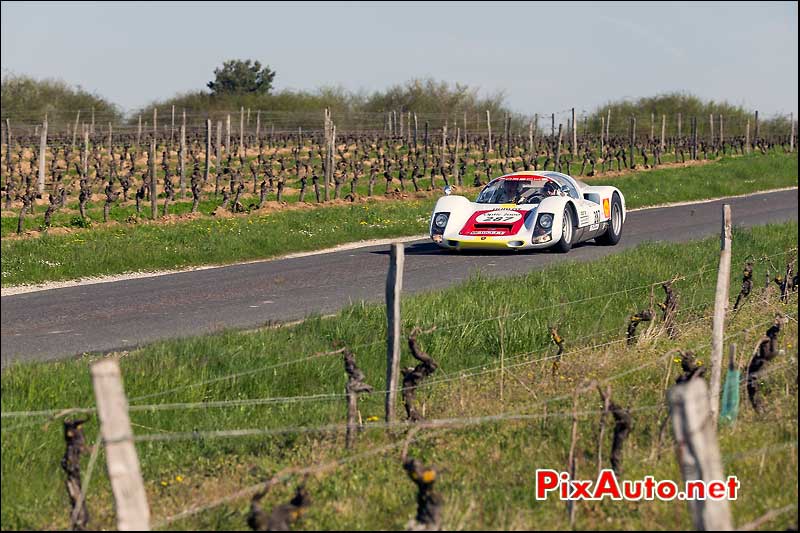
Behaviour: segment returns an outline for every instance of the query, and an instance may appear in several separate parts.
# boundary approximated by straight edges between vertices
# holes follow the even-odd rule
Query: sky
[[[277,72],[273,88],[313,90],[330,84],[350,90],[372,92],[415,78],[430,78],[477,87],[483,96],[502,91],[511,109],[525,114],[558,112],[572,107],[587,112],[610,101],[677,91],[760,110],[765,115],[798,112],[798,4],[794,2],[632,3],[380,2],[181,2],[171,3],[19,2],[3,1],[0,7],[2,72],[45,78],[58,78],[107,98],[128,111],[182,92],[204,89],[215,69],[228,59],[255,59]]]

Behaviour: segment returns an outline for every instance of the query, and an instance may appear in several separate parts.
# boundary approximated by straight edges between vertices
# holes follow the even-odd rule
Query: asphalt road
[[[311,256],[238,265],[145,278],[41,291],[3,297],[1,309],[0,352],[3,368],[15,360],[49,360],[83,353],[127,349],[159,339],[197,335],[229,327],[246,328],[303,318],[312,313],[330,313],[359,300],[380,301],[383,297],[388,259],[388,245]],[[685,241],[719,233],[722,203],[731,203],[734,225],[743,227],[798,219],[797,190],[792,190],[691,205],[637,211],[628,215],[621,242],[615,247],[604,247],[588,243],[575,248],[567,256],[548,252],[524,253],[441,253],[428,239],[407,243],[404,277],[404,293],[441,288],[457,283],[479,270],[490,275],[509,275],[529,271],[564,259],[579,260],[594,259],[648,241]]]

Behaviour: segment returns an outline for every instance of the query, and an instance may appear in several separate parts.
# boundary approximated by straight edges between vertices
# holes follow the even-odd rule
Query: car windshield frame
[[[549,171],[547,172],[543,172],[542,175],[556,182],[562,190],[566,186],[569,196],[575,199],[579,199],[580,195],[579,188],[586,185],[584,184],[579,184],[579,181],[567,175],[553,171]]]
[[[517,203],[521,197],[520,193],[526,186],[529,191],[532,189],[539,193],[528,193],[527,197],[531,199],[541,196],[542,189],[546,183],[552,181],[560,186],[559,182],[551,177],[539,176],[532,176],[529,178],[519,178],[515,179],[497,178],[488,183],[481,191],[475,201],[478,204],[498,204]],[[515,198],[503,200],[503,188],[506,181],[518,184],[515,193]],[[529,201],[523,203],[535,203]]]

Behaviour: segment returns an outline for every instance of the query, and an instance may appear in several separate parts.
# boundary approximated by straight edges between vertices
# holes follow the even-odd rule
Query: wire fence
[[[463,416],[440,417],[419,421],[389,421],[364,424],[363,430],[411,431],[405,440],[372,446],[366,450],[301,468],[293,467],[275,477],[281,483],[297,476],[332,471],[348,463],[386,453],[408,444],[413,439],[430,438],[449,431],[491,424],[508,424],[540,420],[572,418],[576,425],[578,420],[604,415],[604,409],[577,409],[577,399],[595,388],[617,382],[623,378],[670,361],[674,357],[675,349],[593,381],[594,387],[580,386],[573,392],[541,398],[534,394],[514,403],[511,409],[488,413],[470,412]],[[322,392],[304,395],[145,404],[136,402],[169,395],[191,388],[235,379],[315,360],[325,360],[343,353],[344,348],[308,354],[253,369],[202,379],[165,390],[130,398],[127,411],[133,413],[235,408],[343,400],[348,394]],[[436,388],[448,383],[473,380],[484,384],[486,376],[499,372],[503,375],[515,376],[517,370],[550,361],[578,361],[580,353],[593,353],[629,341],[629,334],[619,335],[619,328],[608,328],[572,338],[570,342],[578,345],[587,340],[596,341],[558,354],[550,353],[554,347],[548,346],[503,357],[502,362],[492,355],[483,356],[492,362],[465,368],[453,369],[451,374],[419,384],[415,389]],[[103,446],[128,441],[140,443],[164,443],[310,434],[334,435],[349,431],[350,423],[326,422],[318,424],[291,424],[273,427],[243,427],[183,430],[176,428],[155,428],[137,423],[131,424],[151,432],[103,440]],[[706,264],[697,270],[674,278],[510,313],[504,312],[477,320],[437,323],[439,332],[513,318],[529,317],[541,312],[583,304],[600,298],[609,299],[641,291],[653,292],[656,287],[670,281],[676,283],[700,277],[714,270],[711,264]],[[772,304],[769,298],[759,293],[750,297],[740,308],[727,310],[728,318],[740,316],[748,325],[725,335],[724,343],[739,338],[748,339],[752,334],[773,324],[775,320],[749,319],[749,313],[739,315],[740,311],[768,307],[796,323],[797,317]],[[152,527],[160,528],[210,509],[256,493],[264,484],[260,483],[207,502],[193,505],[175,514],[158,519]],[[96,407],[67,407],[65,408],[2,412],[2,419],[59,418],[75,414],[97,414]],[[696,326],[712,318],[707,312],[697,313],[713,307],[713,299],[695,302],[680,308],[679,314],[687,314],[686,319],[674,324],[680,329]],[[723,458],[726,463],[757,455],[779,453],[796,444],[796,440],[730,454]],[[626,410],[629,414],[662,413],[665,407],[664,400],[642,405],[631,405]],[[84,491],[91,481],[100,447],[99,441],[93,447],[87,472],[83,479]],[[760,379],[796,367],[796,357],[787,362],[772,366],[760,374]],[[574,403],[572,410],[538,411],[548,405],[572,399]],[[41,420],[2,427],[4,439],[11,431],[42,425]],[[792,253],[797,249],[793,248],[754,259],[763,262]],[[386,342],[382,339],[353,345],[350,349],[370,348]],[[711,342],[698,342],[684,349],[696,351],[708,348]],[[391,391],[387,388],[364,393],[368,395],[384,395]],[[655,395],[662,394],[660,377]],[[747,385],[746,379],[741,378],[739,388]]]
[[[341,355],[343,348],[306,355],[248,370],[196,381],[154,393],[130,397],[129,412],[209,408],[236,407],[337,400],[346,397],[346,393],[322,393],[307,395],[212,401],[149,404],[137,404],[133,402],[165,396],[188,389],[236,379],[332,356]],[[674,278],[586,297],[511,313],[506,312],[482,319],[457,322],[442,326],[437,324],[437,331],[441,332],[514,317],[520,318],[543,311],[576,305],[599,299],[607,300],[613,297],[633,292],[652,289],[668,281],[683,281],[702,276],[713,269],[708,263],[696,271]],[[549,346],[504,357],[505,369],[547,361],[626,342],[629,335],[624,334],[599,343],[592,344],[556,355],[546,355],[538,359],[521,361],[515,365],[514,361],[550,351]],[[47,417],[58,418],[73,414],[91,414],[96,412],[96,407],[63,407],[35,410],[0,412],[0,418]],[[489,365],[483,364],[458,370],[456,375],[423,382],[419,387],[424,388],[500,371],[500,361],[495,361]],[[577,344],[584,340],[598,338],[610,333],[618,332],[620,328],[610,328],[569,339],[571,343]],[[678,314],[712,306],[712,300],[679,308]],[[384,339],[352,345],[347,347],[353,351],[384,344]],[[682,327],[708,320],[711,316],[703,316],[675,324]],[[754,298],[745,303],[740,309],[750,305],[770,304],[762,298]],[[794,248],[759,258],[765,260],[786,255],[793,252]],[[365,395],[383,395],[390,391],[381,388]],[[16,425],[2,429],[9,430],[28,425]],[[792,314],[784,313],[787,318],[796,321]],[[233,358],[241,349],[229,355]],[[728,314],[737,312],[730,308]]]
[[[131,411],[142,411],[158,409],[160,404],[138,405],[134,402],[168,395],[191,388],[249,376],[303,363],[322,358],[340,355],[343,349],[337,349],[306,355],[244,371],[236,372],[197,381],[150,394],[133,396],[128,399]],[[605,300],[621,295],[639,291],[650,290],[670,280],[660,280],[652,283],[542,306],[515,312],[505,312],[482,319],[461,321],[443,325],[440,320],[435,320],[438,333],[458,328],[466,328],[492,321],[526,317],[543,311],[573,306],[600,299]],[[94,407],[63,407],[21,412],[15,411],[0,412],[0,418],[13,418],[29,416],[62,416],[68,414],[86,414],[95,412]],[[327,399],[342,398],[344,394],[335,393],[313,395],[304,397],[268,398],[251,400],[261,402],[304,401],[308,399]],[[711,272],[712,266],[707,264],[702,266],[699,270],[682,275],[675,280],[678,282],[688,280]],[[385,344],[384,338],[369,342],[347,345],[353,351]],[[571,339],[571,342],[578,342],[604,334],[618,331],[617,327]],[[506,362],[539,353],[549,348],[540,349],[506,357]],[[703,302],[692,306],[680,308],[681,313],[710,305],[714,302]],[[579,349],[580,351],[602,347],[608,345],[604,343]],[[610,342],[615,343],[624,341],[626,337],[620,337]],[[775,258],[790,251],[786,251],[770,255]],[[241,351],[241,347],[228,356],[234,357]],[[193,405],[214,405],[208,402],[198,402]],[[481,367],[476,367],[462,370],[468,372]],[[438,380],[429,382],[425,385],[442,382]],[[373,394],[381,394],[388,391],[377,391]],[[233,402],[244,402],[249,400],[236,400]],[[428,329],[431,325],[421,328]]]
[[[406,423],[392,424],[391,426],[410,427],[425,429],[425,433],[410,433],[409,438],[415,440],[438,437],[447,431],[481,424],[538,420],[550,418],[583,418],[603,415],[603,409],[595,409],[586,411],[565,411],[538,413],[504,413],[492,415],[433,420],[417,425],[410,425]],[[408,442],[399,441],[392,444],[375,447],[359,453],[275,476],[276,482],[283,483],[297,476],[331,471],[351,462],[382,454],[397,449]],[[158,520],[153,525],[154,529],[159,529],[177,521],[234,501],[250,496],[264,486],[262,482],[209,502],[194,505],[180,512]],[[223,432],[214,432],[204,435],[193,433],[142,436],[145,441],[164,441],[193,439],[206,437],[219,438],[242,436],[251,436],[261,430],[242,430],[243,434],[230,435]],[[778,453],[791,446],[797,447],[796,441],[779,445],[745,451],[724,456],[726,463],[735,460],[768,453]],[[598,381],[598,385],[607,384],[633,373],[658,364],[672,357],[672,353],[668,353],[656,359]],[[553,402],[573,399],[592,390],[585,388],[577,390],[575,394],[564,394],[536,401],[531,405],[541,407]],[[642,413],[658,411],[664,408],[663,403],[628,408],[629,413]],[[731,340],[747,334],[754,328],[766,326],[769,322],[761,322],[744,331],[740,331],[727,336],[725,340]],[[342,431],[347,428],[340,426],[324,426],[324,431]],[[690,349],[697,350],[708,347],[711,343],[700,343]],[[388,424],[376,424],[375,428],[389,426]],[[776,372],[786,367],[770,370]],[[288,430],[293,428],[282,428]]]

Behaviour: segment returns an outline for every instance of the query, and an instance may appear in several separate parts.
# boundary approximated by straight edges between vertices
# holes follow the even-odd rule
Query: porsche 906
[[[615,186],[591,186],[565,174],[549,171],[523,171],[501,176],[491,181],[483,188],[474,202],[463,196],[453,195],[447,187],[445,195],[437,201],[430,220],[430,238],[443,249],[491,248],[498,249],[542,249],[551,247],[560,252],[568,252],[575,244],[593,239],[601,245],[616,245],[620,240],[626,215],[625,198]]]

